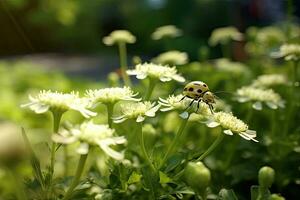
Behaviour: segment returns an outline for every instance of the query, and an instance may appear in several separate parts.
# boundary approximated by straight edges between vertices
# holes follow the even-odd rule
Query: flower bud
[[[111,72],[110,74],[109,72],[107,79],[108,77],[109,84],[114,87],[118,85],[119,83],[120,78],[118,74],[115,72]]]
[[[186,183],[190,186],[196,191],[200,193],[201,193],[206,190],[206,189],[210,183],[211,177],[211,175],[209,169],[201,162],[196,162],[198,163],[193,162],[189,162],[186,167],[184,172],[184,176]]]
[[[272,200],[285,200],[285,198],[277,194],[272,194],[269,199]]]
[[[133,64],[136,65],[141,64],[142,63],[142,59],[138,56],[133,56],[132,61]]]
[[[271,187],[272,183],[273,185],[274,180],[275,172],[271,167],[265,166],[263,167],[259,170],[258,177],[259,184],[261,187],[265,187],[267,188]]]

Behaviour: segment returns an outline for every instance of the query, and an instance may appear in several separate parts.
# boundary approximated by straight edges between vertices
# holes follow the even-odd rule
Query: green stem
[[[53,195],[52,191],[53,187],[52,182],[53,182],[54,168],[55,162],[56,144],[54,141],[52,141],[51,148],[50,166],[50,172],[49,185],[49,189],[47,194],[51,197]],[[61,119],[63,112],[58,111],[54,110],[52,110],[53,122],[53,133],[58,133],[59,128]]]
[[[81,155],[78,163],[76,173],[69,188],[66,193],[63,199],[63,200],[67,200],[70,199],[74,190],[78,184],[84,168],[88,155],[89,154],[84,154],[82,155]]]
[[[69,146],[64,146],[64,150],[63,148],[64,152],[64,175],[67,176],[68,176],[69,164],[69,159],[68,148],[67,147]]]
[[[149,165],[151,169],[155,172],[156,170],[152,162],[151,161],[146,149],[145,144],[144,138],[144,134],[142,130],[142,124],[141,122],[136,124],[138,124],[139,137],[140,135],[139,140],[140,138],[140,145],[142,152],[144,158]]]
[[[226,58],[230,59],[230,43],[228,42],[229,43],[221,44],[221,48],[222,52],[224,58]]]
[[[131,82],[129,77],[126,72],[127,68],[127,53],[126,44],[123,42],[119,42],[118,45],[119,50],[120,64],[122,77],[124,82],[126,86],[131,86]]]
[[[106,103],[107,109],[107,122],[109,126],[109,128],[112,128],[112,117],[114,108],[114,104],[110,103],[108,103],[107,105]]]
[[[156,81],[150,78],[148,79],[149,81],[148,90],[147,90],[144,100],[146,101],[150,100],[150,98],[154,89],[155,85],[156,85]]]
[[[293,83],[293,87],[296,87],[297,77],[297,73],[298,61],[294,61],[292,67],[292,71]]]
[[[163,167],[163,166],[172,153],[173,153],[174,149],[175,148],[182,137],[183,131],[185,128],[188,121],[189,117],[186,119],[182,120],[181,124],[176,135],[175,136],[174,140],[173,140],[171,145],[169,147],[166,154],[165,155],[161,163],[159,168]]]
[[[58,133],[60,123],[61,119],[63,113],[58,111],[52,111],[53,119],[53,133]],[[54,171],[55,156],[56,148],[56,144],[53,140],[52,142],[51,149],[51,155],[50,172],[50,180],[52,180]],[[50,182],[51,184],[51,181]]]
[[[224,134],[222,133],[220,133],[217,138],[209,148],[197,159],[197,161],[201,161],[209,155],[216,147],[220,144],[224,137]]]

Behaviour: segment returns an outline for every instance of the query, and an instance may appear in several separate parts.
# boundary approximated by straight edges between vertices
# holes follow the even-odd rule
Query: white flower
[[[114,137],[114,130],[109,128],[108,125],[101,125],[95,124],[91,121],[82,123],[79,128],[71,128],[68,132],[67,130],[63,131],[59,134],[55,134],[52,138],[55,142],[65,144],[69,144],[77,142],[81,143],[77,149],[77,153],[82,154],[87,154],[89,150],[90,146],[98,146],[109,156],[117,160],[122,160],[124,157],[123,153],[118,152],[110,147],[118,144],[122,144],[126,143],[126,139],[123,136],[119,137]]]
[[[177,74],[177,70],[176,67],[172,67],[166,66],[150,63],[143,63],[145,64],[140,64],[136,65],[134,70],[127,70],[127,74],[131,75],[135,75],[137,79],[144,79],[148,77],[161,80],[163,82],[172,81],[170,80],[175,80],[179,82],[184,82],[185,80],[183,77]]]
[[[298,44],[285,44],[281,46],[279,52],[276,52],[270,55],[274,56],[272,57],[284,57],[285,61],[286,60],[298,61],[300,58],[300,45]]]
[[[185,98],[182,101],[183,96],[181,93],[180,95],[174,96],[175,95],[170,95],[167,99],[159,98],[159,104],[164,107],[160,109],[163,112],[174,110],[179,110],[181,111],[186,110],[189,106],[192,100],[193,99]],[[199,104],[199,108],[198,110],[200,114],[205,115],[210,115],[211,113],[207,104],[200,102]],[[194,102],[192,110],[195,111],[197,110],[196,105],[199,102],[195,101]]]
[[[132,35],[129,31],[125,30],[116,30],[112,32],[111,31],[110,35],[103,38],[103,43],[109,46],[111,46],[118,43],[135,43],[136,39],[134,35]]]
[[[114,118],[114,123],[120,123],[128,119],[133,119],[137,121],[135,122],[140,122],[144,121],[146,117],[154,117],[156,112],[157,112],[160,107],[160,105],[155,103],[152,103],[148,101],[144,102],[136,102],[126,103],[121,105],[121,116],[117,117]]]
[[[270,27],[265,27],[259,30],[258,31],[256,37],[256,41],[259,45],[272,46],[272,45],[284,42],[286,39],[284,32],[280,29],[276,27],[272,26],[268,26]]]
[[[216,66],[218,70],[227,72],[239,75],[242,74],[248,73],[249,71],[245,65],[241,63],[237,62],[233,62],[225,58],[221,58],[223,59],[217,59],[216,64]]]
[[[237,90],[237,100],[240,102],[255,101],[255,102],[252,106],[253,108],[257,110],[261,110],[262,108],[262,102],[264,102],[272,109],[276,109],[279,107],[284,107],[284,103],[279,94],[275,93],[272,89],[264,89],[256,88],[249,86],[245,86],[247,87],[243,87]]]
[[[165,25],[167,26],[162,26],[157,28],[155,31],[156,32],[153,32],[151,36],[153,40],[159,40],[166,37],[174,38],[182,35],[182,31],[175,26],[173,25]]]
[[[263,87],[261,88],[269,87],[275,85],[286,85],[288,82],[287,77],[281,74],[267,74],[259,76],[258,75],[257,79],[252,82],[252,86],[255,87]]]
[[[165,52],[159,55],[155,58],[152,60],[156,63],[166,65],[172,65],[170,66],[177,65],[183,65],[187,63],[188,61],[188,57],[187,53],[178,51],[167,51],[169,52]]]
[[[121,88],[119,87],[107,88],[95,90],[87,90],[86,93],[87,98],[88,98],[94,103],[99,103],[110,104],[108,103],[114,104],[121,100],[130,101],[140,101],[140,99],[134,98],[134,97],[138,95],[138,93],[134,93],[131,89],[131,88],[124,86],[126,87]]]
[[[233,135],[233,133],[237,133],[238,134],[242,137],[247,140],[252,140],[256,142],[259,142],[255,139],[256,135],[256,131],[248,129],[248,125],[243,122],[243,121],[232,115],[232,113],[228,113],[224,112],[220,111],[222,112],[217,112],[212,115],[212,119],[211,120],[207,122],[207,126],[211,128],[218,127],[216,126],[220,126],[224,129],[226,129],[223,132],[228,135]]]
[[[55,92],[43,90],[39,92],[38,96],[33,97],[29,95],[29,98],[31,102],[20,106],[23,107],[28,107],[35,112],[39,114],[42,113],[46,113],[44,112],[50,111],[54,112],[55,111],[63,113],[69,110],[74,110],[80,112],[84,117],[88,118],[92,116],[96,116],[96,113],[93,112],[87,109],[90,105],[89,104],[89,100],[86,98],[80,98],[78,92],[65,93]]]
[[[212,46],[214,46],[220,43],[221,44],[225,44],[229,42],[231,40],[241,41],[243,38],[243,34],[238,31],[235,27],[224,27],[222,28],[218,28],[213,31],[209,39],[209,44]]]

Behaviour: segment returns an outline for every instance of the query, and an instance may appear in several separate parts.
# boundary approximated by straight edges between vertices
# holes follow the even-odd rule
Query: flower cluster
[[[159,40],[163,38],[168,38],[166,37],[174,38],[182,35],[182,31],[175,26],[173,25],[165,25],[167,26],[162,26],[157,28],[155,31],[156,32],[153,32],[151,36],[153,40]]]
[[[125,30],[116,30],[112,32],[111,31],[110,35],[103,38],[103,43],[108,46],[111,46],[118,43],[131,43],[129,44],[135,43],[136,39],[134,35],[132,35],[129,31]]]
[[[140,64],[136,65],[134,70],[127,70],[127,73],[130,75],[134,75],[139,79],[144,79],[148,77],[161,80],[163,82],[172,81],[170,80],[175,80],[179,82],[184,82],[185,80],[183,77],[178,74],[177,75],[177,71],[176,67],[171,67],[157,64],[149,63],[142,63],[144,64]]]
[[[243,35],[234,27],[224,27],[222,28],[218,28],[213,31],[209,39],[209,43],[211,46],[215,46],[218,44],[225,44],[229,42],[231,40],[241,41],[243,39]]]
[[[256,39],[258,44],[260,44],[268,46],[272,46],[272,45],[284,42],[286,38],[284,32],[280,29],[276,27],[266,27],[261,29],[257,32]]]
[[[260,87],[264,88],[266,87],[270,87],[274,85],[286,85],[288,82],[287,77],[281,74],[267,74],[259,76],[258,75],[257,79],[256,79],[252,82],[252,86],[255,87]]]
[[[121,88],[119,87],[107,88],[95,90],[90,90],[86,91],[86,95],[91,101],[93,103],[114,104],[121,100],[130,101],[140,101],[141,99],[134,98],[138,95],[138,93],[134,93],[131,89],[131,88],[124,86],[126,87]]]
[[[170,66],[177,65],[183,65],[187,63],[188,61],[188,57],[187,53],[178,51],[169,51],[164,53],[163,53],[159,55],[155,58],[152,60],[156,63],[162,64],[165,65],[172,65]]]
[[[277,53],[273,54],[275,58],[276,57],[284,57],[285,61],[286,60],[298,61],[300,58],[300,45],[298,44],[285,44],[280,47],[280,51]]]
[[[185,110],[188,108],[192,100],[188,98],[184,98],[183,100],[183,95],[180,94],[180,95],[173,96],[175,95],[170,95],[167,99],[159,98],[159,104],[164,107],[160,109],[163,112],[174,110],[184,111]],[[208,105],[202,102],[199,103],[199,109],[198,109],[194,106],[198,103],[195,101],[193,105],[192,110],[193,112],[197,111],[198,114],[205,115],[207,116],[211,114]]]
[[[252,101],[256,102],[252,105],[253,108],[257,110],[261,110],[262,108],[262,102],[265,102],[267,106],[268,106],[272,109],[276,109],[279,107],[284,107],[284,103],[282,99],[279,94],[275,93],[272,89],[267,89],[255,88],[250,86],[246,86],[237,90],[237,100],[240,102],[245,102]]]
[[[136,102],[126,103],[121,105],[121,114],[119,117],[115,117],[114,120],[115,123],[121,123],[128,119],[133,119],[137,121],[135,122],[142,122],[144,121],[146,117],[154,117],[156,113],[160,107],[160,105],[155,103],[152,103],[148,101],[144,102]]]
[[[207,126],[211,128],[218,127],[216,126],[220,126],[224,129],[226,129],[223,132],[228,135],[233,135],[233,133],[237,133],[238,134],[242,137],[247,140],[252,140],[256,142],[258,141],[255,139],[256,135],[256,131],[250,130],[249,129],[247,124],[246,124],[241,120],[236,117],[231,113],[221,112],[223,111],[215,113],[214,113],[211,120],[207,122]]]
[[[46,113],[44,112],[50,111],[54,112],[55,111],[63,113],[69,110],[74,110],[80,112],[84,117],[88,118],[97,114],[87,109],[90,105],[89,99],[85,98],[80,98],[78,92],[64,93],[42,90],[36,97],[29,96],[29,98],[31,102],[26,104],[24,104],[20,107],[28,107],[35,112],[39,114],[42,113]]]
[[[123,153],[118,152],[110,147],[114,145],[126,143],[126,139],[123,136],[119,137],[114,137],[114,130],[109,128],[108,125],[101,125],[95,124],[91,121],[82,123],[78,128],[71,128],[68,132],[67,130],[63,131],[59,134],[55,134],[52,138],[55,142],[63,144],[69,144],[79,142],[80,144],[77,149],[77,153],[82,154],[88,154],[90,146],[98,146],[109,156],[117,160],[122,160],[124,157]]]
[[[239,75],[245,73],[249,72],[248,71],[247,67],[243,64],[238,62],[233,62],[225,58],[221,58],[223,59],[218,59],[216,62],[216,66],[218,70],[227,72]]]

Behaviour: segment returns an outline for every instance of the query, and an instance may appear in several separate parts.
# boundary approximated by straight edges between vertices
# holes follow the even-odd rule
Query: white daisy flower
[[[250,101],[254,101],[255,103],[251,106],[255,109],[258,110],[262,110],[262,102],[263,102],[269,107],[272,109],[276,109],[279,107],[284,107],[284,102],[280,96],[280,95],[276,93],[271,89],[265,89],[255,88],[250,86],[246,86],[237,90],[237,101],[241,102],[241,103]]]
[[[87,109],[90,105],[89,100],[86,98],[80,98],[78,92],[64,93],[56,92],[58,91],[52,92],[51,90],[45,91],[47,90],[41,90],[38,95],[34,97],[29,95],[29,98],[31,102],[26,104],[21,105],[21,107],[28,107],[33,111],[38,114],[44,113],[48,111],[54,112],[55,111],[63,113],[69,110],[74,110],[80,112],[84,117],[88,118],[92,116],[96,116],[97,114]]]
[[[264,75],[259,76],[252,82],[251,86],[260,88],[265,88],[270,87],[276,85],[285,85],[289,82],[288,81],[287,77],[281,74],[266,74]]]
[[[178,74],[177,75],[177,71],[176,67],[172,67],[160,65],[159,64],[147,63],[143,63],[145,64],[140,64],[136,65],[134,70],[127,70],[127,74],[131,75],[135,75],[137,79],[144,79],[148,77],[151,78],[155,79],[159,79],[160,81],[165,82],[173,80],[180,82],[184,82],[185,80],[183,77]]]
[[[101,125],[95,124],[91,121],[82,123],[78,128],[71,128],[69,131],[65,130],[58,134],[53,135],[52,139],[57,143],[66,144],[71,144],[76,142],[80,143],[76,151],[80,154],[88,154],[89,150],[91,146],[97,146],[101,149],[109,156],[117,160],[121,160],[124,158],[124,154],[117,151],[110,147],[119,144],[125,144],[126,140],[124,136],[118,137],[114,137],[114,130],[109,128],[108,125]]]
[[[212,115],[212,119],[211,120],[207,122],[207,126],[211,128],[218,127],[216,126],[220,126],[224,129],[226,129],[223,132],[228,135],[233,135],[233,133],[237,133],[238,134],[242,137],[247,140],[252,140],[256,142],[259,142],[255,139],[256,135],[256,131],[248,129],[248,125],[246,124],[241,120],[236,117],[231,113],[222,112],[221,110],[221,112],[217,112]]]
[[[279,52],[274,52],[276,53],[271,54],[271,56],[276,57],[284,57],[284,59],[288,61],[290,60],[294,61],[298,61],[300,58],[300,45],[298,44],[285,44],[281,46]]]
[[[114,118],[114,123],[120,123],[128,119],[133,119],[137,121],[135,122],[140,122],[144,121],[146,117],[154,117],[156,113],[160,107],[160,105],[155,103],[156,102],[152,103],[148,101],[144,102],[134,102],[123,104],[121,106],[121,116],[117,117]]]
[[[168,65],[172,66],[177,65],[183,65],[187,63],[188,61],[188,57],[187,53],[178,51],[167,51],[169,52],[165,52],[159,55],[155,58],[152,60],[156,63],[164,65]]]
[[[182,31],[175,26],[173,25],[165,25],[167,26],[162,26],[157,28],[155,31],[156,32],[153,32],[151,36],[153,40],[159,40],[163,38],[170,37],[168,38],[173,38],[178,37],[182,35]]]
[[[243,38],[243,34],[239,32],[237,28],[233,27],[221,27],[223,28],[218,28],[213,31],[209,39],[209,43],[211,46],[215,46],[218,44],[225,44],[232,40],[239,41],[241,41]]]
[[[131,43],[129,44],[135,43],[136,39],[134,35],[132,35],[129,31],[125,30],[116,30],[112,32],[111,31],[110,35],[103,38],[103,43],[107,45],[107,46],[111,46],[118,43]]]
[[[163,112],[171,111],[172,110],[177,110],[182,111],[186,110],[189,106],[192,100],[193,99],[186,98],[182,99],[183,97],[183,95],[181,93],[180,95],[174,96],[175,95],[170,95],[167,99],[159,98],[159,102],[158,102],[163,108],[159,109]],[[199,105],[198,114],[206,115],[210,115],[211,113],[211,111],[209,109],[208,105],[202,102],[200,102]],[[194,113],[197,109],[196,107],[197,101],[194,101],[194,103],[192,106],[192,110]]]
[[[118,87],[107,88],[95,90],[87,90],[86,93],[86,97],[90,99],[93,103],[113,104],[114,104],[121,100],[130,101],[139,101],[142,99],[135,98],[138,94],[139,93],[134,93],[130,87],[126,87],[126,86],[122,88]]]

